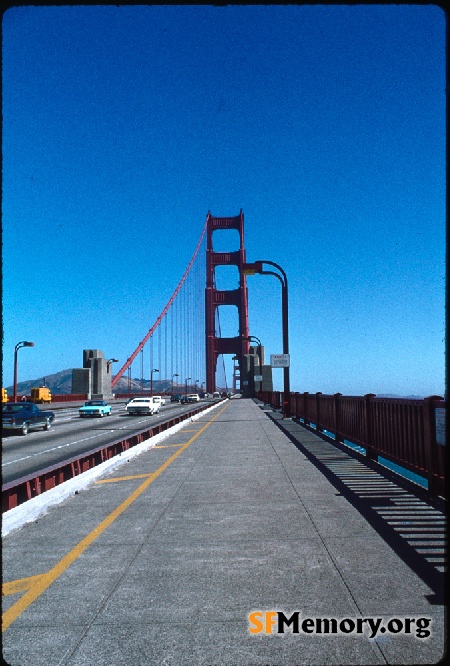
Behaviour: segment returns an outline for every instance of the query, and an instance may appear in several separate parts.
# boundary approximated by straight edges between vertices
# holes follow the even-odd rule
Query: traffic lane
[[[83,430],[90,430],[95,426],[103,428],[102,422],[106,419],[110,427],[124,417],[136,419],[136,417],[129,416],[125,409],[125,404],[119,408],[115,407],[110,416],[98,417],[80,417],[78,410],[74,408],[62,410],[55,414],[55,418],[49,431],[43,433],[42,429],[38,430],[30,430],[28,436],[23,436],[17,431],[4,431],[3,434],[6,453],[13,443],[15,451],[24,451],[30,444],[33,448],[49,440],[54,441],[56,431],[60,436],[63,431],[65,435],[69,431],[79,432]],[[167,416],[177,413],[181,406],[177,404],[176,406],[172,405],[163,405],[159,414]],[[156,417],[151,416],[147,417],[139,417],[147,419]]]
[[[99,417],[80,418],[77,409],[67,409],[55,415],[50,431],[34,430],[30,431],[28,435],[24,436],[13,431],[3,431],[3,463],[10,463],[15,454],[27,454],[29,448],[34,453],[38,453],[47,447],[49,442],[54,443],[56,438],[64,437],[64,444],[71,444],[66,439],[67,435],[74,435],[77,439],[80,433],[90,431],[96,428],[102,430],[112,430],[118,427],[123,428],[130,427],[122,421],[124,417],[136,426],[136,431],[139,431],[139,427],[142,423],[142,429],[148,425],[149,421],[158,423],[179,414],[191,409],[193,405],[181,405],[177,403],[162,406],[159,416],[129,416],[124,407],[113,410],[111,416]]]
[[[62,463],[68,459],[128,437],[192,409],[193,405],[177,405],[163,406],[159,415],[149,416],[129,416],[124,410],[109,417],[87,419],[74,415],[62,422],[56,422],[50,431],[32,431],[27,436],[13,435],[4,439],[2,449],[2,475],[4,484],[38,472],[48,467]]]

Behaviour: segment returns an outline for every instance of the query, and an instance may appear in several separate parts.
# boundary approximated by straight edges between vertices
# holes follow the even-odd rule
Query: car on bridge
[[[2,406],[2,430],[19,430],[21,435],[27,435],[29,430],[42,428],[48,432],[55,417],[54,412],[50,411],[42,411],[34,403],[28,402],[22,402],[18,403],[8,403]]]
[[[182,395],[180,394],[173,394],[171,397],[171,402],[176,402],[181,403],[182,399]]]
[[[160,412],[160,401],[154,401],[154,397],[136,397],[129,401],[125,408],[129,415],[152,415]]]
[[[91,400],[85,402],[84,406],[79,409],[79,416],[83,418],[84,417],[102,417],[111,415],[112,409],[105,401],[101,400]]]
[[[154,402],[159,404],[160,408],[163,404],[164,406],[165,401],[163,400],[161,396],[152,396]]]
[[[187,394],[187,402],[191,403],[194,402],[198,402],[200,401],[200,397],[199,396],[197,393]]]

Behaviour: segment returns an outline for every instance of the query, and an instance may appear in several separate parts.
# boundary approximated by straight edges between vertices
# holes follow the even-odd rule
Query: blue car
[[[54,419],[54,412],[50,411],[41,411],[34,403],[28,402],[22,402],[20,403],[8,403],[3,405],[2,410],[2,429],[7,430],[19,430],[21,435],[27,435],[30,430],[42,427],[45,430],[49,430]]]
[[[84,406],[79,409],[79,417],[98,417],[111,416],[112,407],[102,400],[91,400],[85,402]]]

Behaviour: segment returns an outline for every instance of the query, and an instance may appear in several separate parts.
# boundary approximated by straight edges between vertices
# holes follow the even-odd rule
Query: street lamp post
[[[243,274],[247,275],[256,274],[272,275],[278,278],[282,287],[282,325],[283,347],[283,354],[289,355],[288,315],[288,283],[286,273],[279,265],[271,261],[261,260],[256,262],[247,264],[243,264],[242,268]],[[283,368],[284,374],[283,407],[283,418],[290,418],[290,368],[288,366]],[[267,271],[263,270],[263,264],[268,264],[275,267],[280,271],[281,275],[273,271]]]
[[[15,345],[14,358],[14,372],[13,395],[13,402],[17,402],[17,388],[18,366],[18,352],[19,348],[24,347],[30,347],[34,346],[34,342],[22,341]]]
[[[110,376],[112,364],[118,362],[118,359],[112,358],[108,360],[107,361],[107,375]],[[115,396],[116,395],[112,394],[111,385],[111,379],[109,379],[109,383],[107,384],[106,391],[111,393],[114,399]]]
[[[159,372],[159,369],[152,369],[151,372],[151,396],[153,396],[153,373],[155,372]]]
[[[255,340],[258,344],[258,348],[259,368],[259,373],[262,377],[262,365],[261,342],[259,338],[255,336],[249,336],[245,338],[242,339],[249,341],[250,342]],[[255,385],[254,376],[254,372],[253,375],[253,382]],[[261,386],[262,388],[262,382],[260,382]]]
[[[109,374],[112,363],[120,362],[116,359],[112,358],[107,361],[107,371]]]
[[[172,375],[172,394],[173,396],[174,388],[174,381],[173,381],[175,377],[179,377],[179,374],[176,373]]]

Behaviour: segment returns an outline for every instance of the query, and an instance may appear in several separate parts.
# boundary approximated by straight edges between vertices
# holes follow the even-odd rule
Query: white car
[[[152,396],[155,403],[159,404],[160,408],[164,403],[164,401],[161,396]]]
[[[129,415],[152,415],[158,413],[160,409],[160,402],[154,400],[155,395],[154,397],[136,397],[129,401],[125,408]]]
[[[213,392],[213,399],[220,399],[220,393],[218,392]]]
[[[194,394],[188,394],[187,397],[187,402],[199,402],[200,400],[200,398],[198,394],[196,393],[192,393]]]

